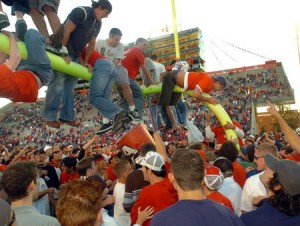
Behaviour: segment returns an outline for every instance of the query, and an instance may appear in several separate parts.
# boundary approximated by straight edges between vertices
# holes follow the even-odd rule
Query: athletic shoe
[[[5,28],[9,26],[10,24],[7,14],[3,12],[0,12],[0,31]]]
[[[113,123],[113,128],[112,128],[114,132],[114,134],[115,132],[121,130],[119,129],[123,127],[124,122],[131,121],[131,117],[130,119],[128,115],[125,111],[123,111],[119,112],[114,118]]]
[[[96,135],[101,135],[107,132],[112,129],[113,125],[112,122],[107,123],[103,124],[99,130],[97,132],[96,130]]]
[[[59,121],[72,127],[79,127],[80,124],[74,120],[70,121],[65,120],[61,118],[59,118]]]
[[[51,41],[52,45],[55,49],[60,49],[62,48],[62,44],[64,33],[64,25],[60,25],[60,27],[57,32],[56,32],[49,37]]]
[[[16,22],[15,26],[16,32],[16,34],[19,40],[24,42],[25,40],[25,34],[27,30],[27,25],[24,19],[18,19]]]
[[[60,128],[60,124],[62,124],[58,121],[50,121],[46,120],[45,123],[48,127],[50,127],[58,129]]]
[[[135,122],[140,122],[141,120],[140,119],[140,115],[137,109],[133,110],[135,111],[130,111],[129,113],[129,117]]]
[[[130,117],[126,116],[122,121],[122,123],[120,123],[113,128],[113,131],[115,134],[122,133],[128,128],[128,126],[132,120],[131,119]]]
[[[47,51],[54,54],[59,56],[64,57],[68,55],[68,51],[66,47],[64,46],[61,47],[63,48],[58,49],[52,46],[48,45],[46,45],[46,51]]]

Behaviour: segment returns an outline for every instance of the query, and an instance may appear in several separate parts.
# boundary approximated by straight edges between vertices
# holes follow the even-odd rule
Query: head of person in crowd
[[[142,157],[146,156],[146,155],[149,151],[156,152],[156,148],[155,144],[151,143],[146,143],[142,145],[140,149],[140,154]]]
[[[129,161],[125,159],[122,159],[114,165],[113,169],[117,177],[119,182],[125,184],[126,180],[128,176],[132,171],[132,167]]]
[[[226,79],[222,76],[213,76],[214,84],[212,89],[216,92],[217,91],[223,90],[226,86],[227,84]]]
[[[49,156],[49,160],[50,164],[51,162],[60,163],[62,159],[62,152],[60,151],[55,151]]]
[[[68,146],[67,146],[63,144],[63,145],[60,146],[60,150],[62,151],[63,157],[61,158],[67,157],[69,155],[69,151]]]
[[[152,54],[150,57],[151,60],[156,62],[158,59],[158,58],[156,54]]]
[[[165,178],[165,177],[167,173],[165,163],[163,157],[158,153],[151,151],[149,151],[144,157],[140,157],[136,159],[136,163],[142,166],[142,170],[144,177],[145,181],[151,182],[149,183],[151,184],[156,183],[158,178]]]
[[[231,141],[227,141],[223,143],[220,148],[216,153],[216,155],[220,157],[224,157],[228,159],[232,162],[236,161],[237,158],[239,153],[237,149],[235,144]]]
[[[203,186],[205,191],[209,190],[210,191],[217,191],[218,189],[222,187],[224,179],[223,175],[221,171],[218,167],[213,166],[209,164],[205,164],[205,173]],[[209,193],[208,191],[207,193]]]
[[[143,52],[146,48],[147,48],[148,44],[147,40],[143,38],[138,38],[136,41],[136,47],[140,48]]]
[[[122,33],[120,29],[118,28],[112,28],[109,33],[109,38],[107,40],[108,44],[113,47],[115,48],[116,47],[119,45],[122,37]]]
[[[78,157],[80,150],[79,148],[74,148],[71,153],[71,156],[77,158],[78,158]]]
[[[5,200],[1,199],[0,200],[0,210],[1,208],[0,215],[0,226],[15,226],[15,214],[12,209],[11,207]]]
[[[166,149],[167,152],[169,156],[171,156],[175,153],[176,147],[175,142],[173,141],[169,142],[167,142]]]
[[[109,159],[109,164],[113,166],[120,160],[119,154],[112,154],[110,158]]]
[[[20,203],[25,200],[27,205],[31,205],[33,201],[38,199],[39,178],[38,173],[38,169],[36,163],[29,161],[20,161],[9,165],[3,173],[1,180],[1,184],[3,188],[12,202],[13,203],[18,201]]]
[[[34,157],[35,161],[39,164],[45,164],[47,160],[47,156],[45,151],[42,149],[38,149],[40,150],[36,150],[34,153]]]
[[[68,226],[95,225],[100,225],[103,223],[102,219],[101,208],[102,196],[101,187],[101,183],[95,180],[80,180],[78,181],[72,181],[61,186],[59,194],[59,198],[56,207],[56,211],[57,217],[61,225]]]
[[[97,154],[93,156],[95,163],[97,167],[99,173],[102,175],[105,170],[106,172],[107,167],[107,163],[103,155],[99,154]]]
[[[245,149],[245,150],[244,154],[246,159],[245,160],[249,162],[254,162],[254,161],[255,145],[251,144],[249,144]]]
[[[204,162],[200,155],[193,150],[189,149],[177,149],[174,154],[171,160],[171,171],[169,174],[169,178],[174,187],[178,192],[178,193],[185,192],[201,190],[202,192],[202,181],[203,183],[205,173]],[[180,194],[179,197],[180,200]]]
[[[244,142],[246,146],[251,145],[251,144],[254,145],[255,144],[254,137],[255,136],[250,135],[249,137],[245,139],[245,142]]]
[[[290,146],[286,145],[288,146],[284,146],[280,149],[279,154],[282,158],[282,155],[284,158],[284,156],[292,153],[293,151],[293,150]]]
[[[277,158],[278,156],[278,151],[276,146],[270,143],[266,142],[264,143],[262,143],[255,148],[254,159],[255,165],[256,163],[256,168],[258,171],[262,171],[266,169],[266,165],[265,163],[264,156],[268,153],[272,155]]]
[[[73,175],[76,172],[76,168],[77,162],[76,158],[72,157],[65,157],[67,158],[62,159],[61,164],[61,168],[63,172],[64,170],[64,173]]]
[[[70,146],[67,146],[69,154],[70,152],[71,154],[74,149],[74,146],[72,145],[68,145]]]
[[[232,177],[233,175],[233,166],[231,161],[223,157],[220,157],[216,159],[213,164],[214,166],[219,168],[221,171],[224,177],[225,178]]]
[[[259,177],[267,190],[267,194],[270,200],[271,205],[287,215],[291,216],[300,215],[300,165],[294,161],[288,160],[281,160],[277,159],[273,154],[267,153],[264,157],[266,168],[265,172]]]
[[[94,10],[95,16],[97,20],[102,20],[103,18],[107,18],[108,16],[112,11],[112,7],[111,3],[107,0],[95,0],[97,1],[92,1],[92,7]]]
[[[88,157],[86,157],[82,159],[77,163],[76,168],[76,169],[80,176],[85,177],[89,177],[93,175],[97,175],[99,173],[96,165],[94,160],[92,156]]]

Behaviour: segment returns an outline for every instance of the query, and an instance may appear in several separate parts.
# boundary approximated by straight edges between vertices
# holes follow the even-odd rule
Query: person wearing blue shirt
[[[245,224],[247,226],[285,226],[300,225],[300,166],[298,163],[288,160],[280,160],[269,154],[264,156],[267,167],[264,173],[260,175],[260,179],[266,188],[267,192],[267,197],[258,204],[258,208],[255,210],[242,215],[241,219]]]
[[[171,161],[171,171],[169,175],[169,179],[178,193],[179,201],[173,205],[155,214],[151,222],[151,226],[180,226],[184,225],[193,226],[244,226],[243,222],[228,208],[211,200],[207,199],[203,193],[202,187],[204,176],[204,162],[198,153],[190,149],[177,149]]]

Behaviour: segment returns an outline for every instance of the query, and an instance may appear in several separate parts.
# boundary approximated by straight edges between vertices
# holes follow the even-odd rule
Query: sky
[[[300,109],[300,90],[298,86],[300,83],[300,65],[296,39],[297,27],[300,33],[299,1],[295,0],[253,0],[249,1],[233,0],[212,0],[208,1],[200,0],[175,0],[176,5],[177,23],[177,30],[183,30],[198,27],[202,30],[205,43],[205,49],[206,71],[212,71],[253,65],[264,64],[265,60],[272,59],[282,63],[290,83],[295,90],[296,104],[295,108]],[[103,19],[102,28],[98,38],[103,39],[108,37],[109,30],[113,27],[117,27],[121,29],[123,33],[122,41],[124,44],[134,42],[138,37],[151,38],[167,34],[161,31],[167,24],[170,33],[173,28],[171,4],[171,0],[131,0],[127,1],[121,0],[111,0],[113,8],[112,12],[108,18]],[[58,14],[62,22],[63,22],[70,11],[77,6],[87,6],[91,4],[91,0],[61,0],[61,2]],[[26,15],[25,19],[29,27],[33,28],[34,26],[30,17]],[[15,18],[10,16],[11,25],[8,30],[14,30]],[[0,98],[0,107],[7,103],[7,99]],[[39,95],[41,97],[45,95],[45,88],[41,88]],[[247,51],[232,47],[226,43],[230,43]],[[4,10],[9,13],[10,9],[4,6]],[[249,52],[256,53],[251,55]]]

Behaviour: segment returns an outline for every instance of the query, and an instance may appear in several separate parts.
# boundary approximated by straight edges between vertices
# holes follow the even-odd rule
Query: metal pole
[[[298,27],[297,26],[296,35],[296,39],[297,45],[298,53],[299,65],[300,63],[300,54],[299,41]]]
[[[175,0],[171,0],[172,6],[172,15],[173,19],[174,35],[175,49],[176,55],[176,59],[180,59],[180,55],[179,42],[177,29],[176,14],[175,4]]]

